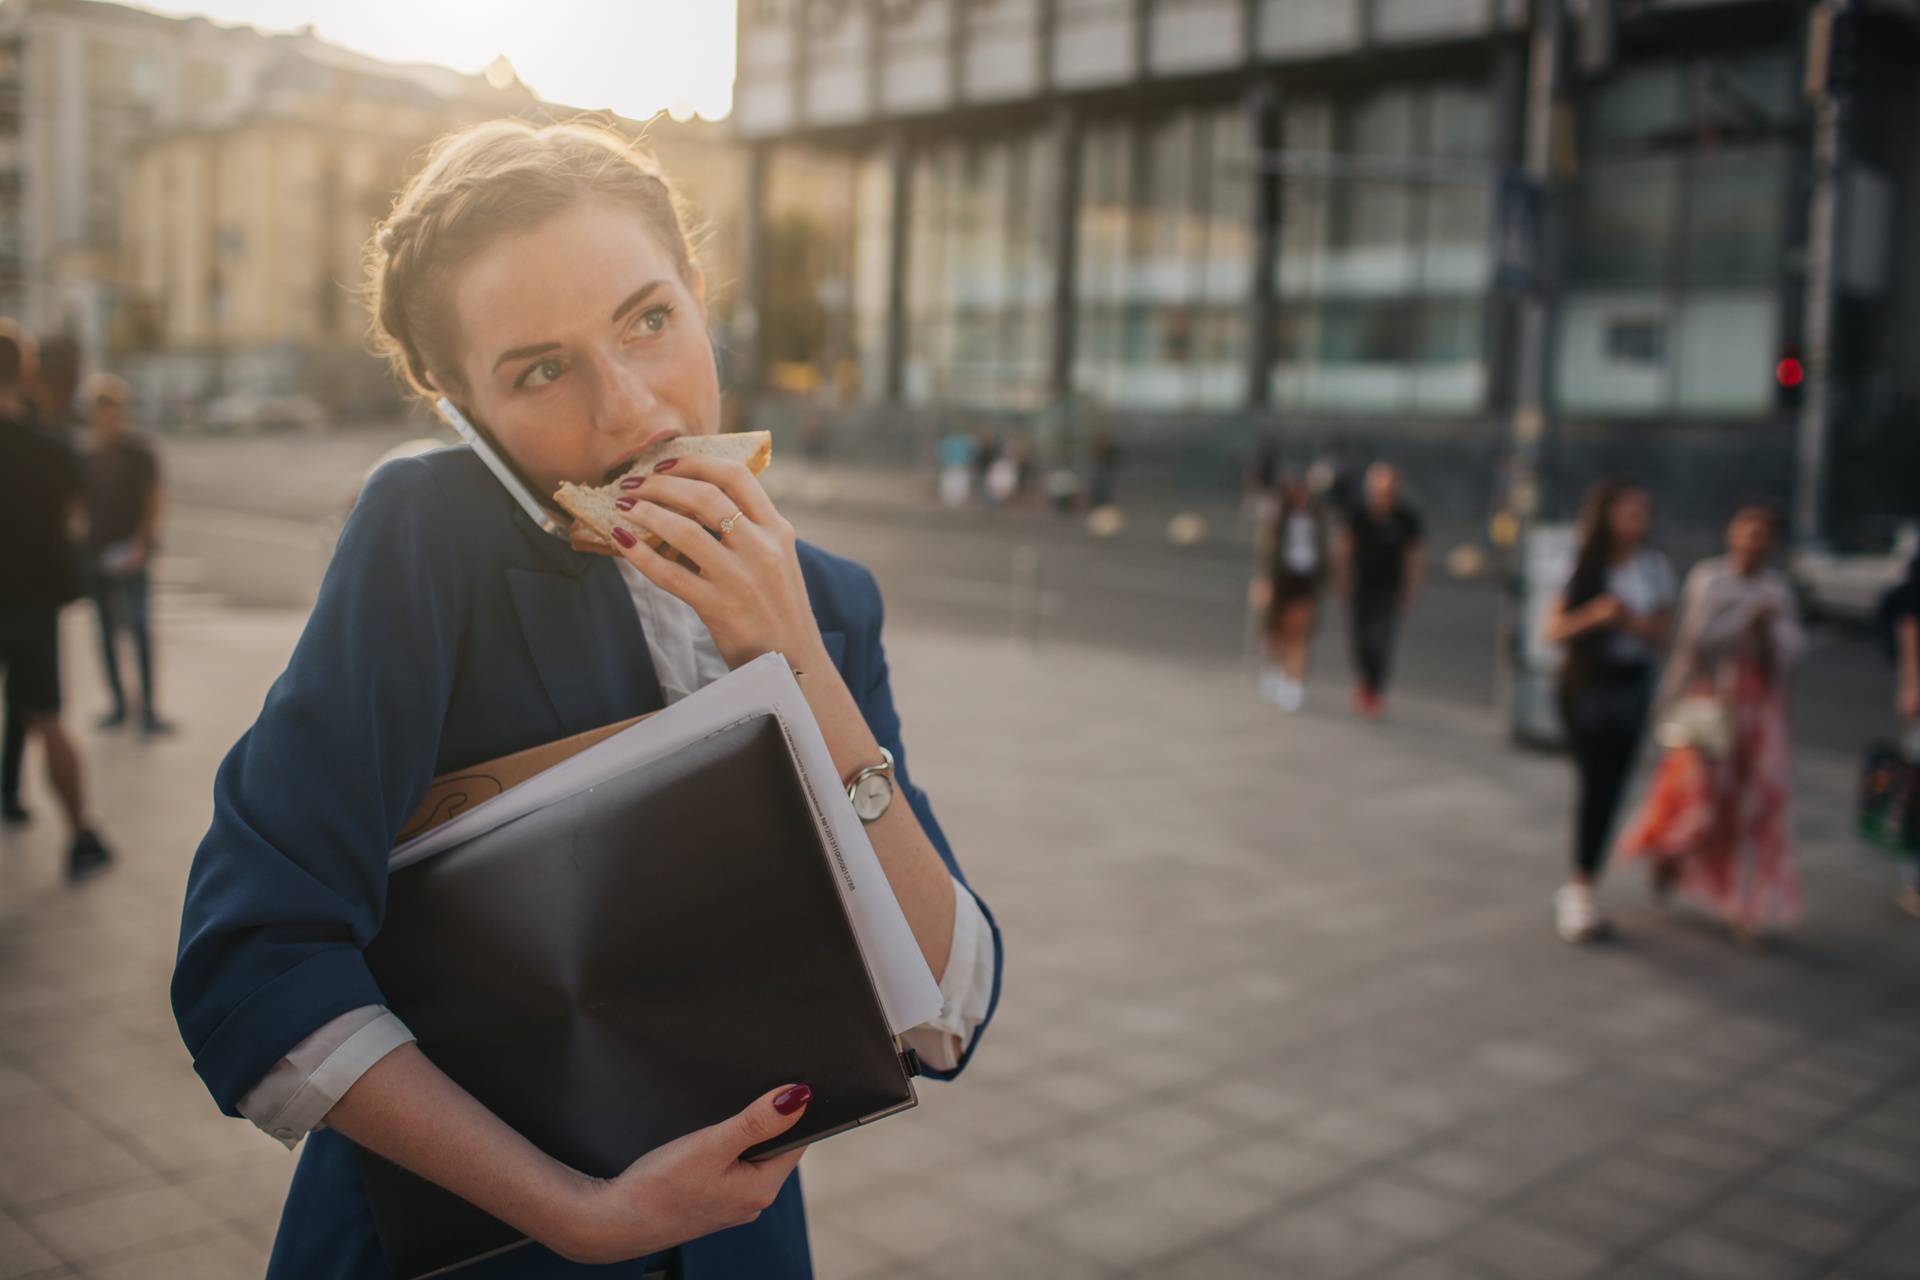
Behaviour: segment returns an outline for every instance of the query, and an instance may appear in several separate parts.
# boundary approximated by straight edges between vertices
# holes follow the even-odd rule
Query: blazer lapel
[[[630,716],[659,709],[664,702],[639,621],[615,566],[587,564],[577,575],[511,566],[507,571],[508,585],[526,643],[564,737]]]

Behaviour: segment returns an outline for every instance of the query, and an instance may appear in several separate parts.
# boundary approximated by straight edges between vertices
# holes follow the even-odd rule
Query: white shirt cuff
[[[327,1114],[361,1076],[393,1050],[416,1039],[402,1021],[383,1006],[369,1005],[342,1014],[316,1030],[288,1053],[237,1103],[240,1113],[291,1151],[307,1133],[322,1126]]]
[[[955,879],[955,913],[952,940],[945,972],[939,981],[944,1005],[938,1017],[906,1032],[901,1038],[929,1068],[949,1071],[957,1067],[963,1051],[985,1018],[994,984],[996,961],[991,932],[976,898]]]

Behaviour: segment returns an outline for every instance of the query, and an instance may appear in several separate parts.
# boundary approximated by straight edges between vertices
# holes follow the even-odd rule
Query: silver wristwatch
[[[883,816],[891,805],[894,796],[893,771],[894,761],[890,752],[882,746],[883,764],[866,767],[857,772],[848,783],[848,794],[854,810],[864,823],[871,824]]]

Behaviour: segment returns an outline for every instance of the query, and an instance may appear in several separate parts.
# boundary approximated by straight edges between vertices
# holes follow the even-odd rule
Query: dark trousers
[[[4,742],[0,746],[0,797],[9,803],[18,802],[27,732],[25,714],[9,702],[5,709],[4,722]]]
[[[1353,596],[1351,635],[1355,663],[1362,685],[1373,694],[1384,693],[1388,679],[1393,646],[1398,631],[1398,591],[1360,590]]]
[[[144,569],[128,574],[110,575],[102,574],[95,578],[93,598],[97,613],[104,674],[116,713],[124,713],[126,704],[118,657],[117,638],[121,631],[131,633],[141,687],[143,713],[150,718],[156,714],[153,692],[152,650],[149,619],[149,577]]]
[[[1647,721],[1651,701],[1652,673],[1648,666],[1601,667],[1561,693],[1561,709],[1578,775],[1574,857],[1575,866],[1587,877],[1597,877],[1606,859],[1613,825]]]

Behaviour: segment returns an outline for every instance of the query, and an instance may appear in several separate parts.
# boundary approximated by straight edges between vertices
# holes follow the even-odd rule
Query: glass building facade
[[[1559,404],[1570,413],[1611,416],[1718,417],[1765,415],[1773,405],[1773,369],[1780,347],[1780,300],[1790,196],[1789,128],[1796,84],[1792,59],[1784,53],[1723,54],[1699,62],[1666,61],[1626,69],[1592,91],[1584,113],[1586,164],[1570,200],[1567,281],[1559,318],[1554,369]]]
[[[1295,98],[1284,107],[1280,234],[1274,284],[1278,302],[1271,399],[1278,408],[1416,414],[1464,414],[1481,410],[1488,394],[1485,340],[1489,279],[1490,201],[1494,161],[1491,99],[1485,86],[1463,84],[1384,88],[1358,98]]]
[[[1253,255],[1253,167],[1249,128],[1243,108],[1180,110],[1155,117],[1098,122],[1088,128],[1081,148],[1075,296],[1077,343],[1072,386],[1097,402],[1156,410],[1232,408],[1244,402],[1247,382],[1248,307]]]
[[[1502,154],[1492,70],[1326,91],[1282,89],[1269,132],[1278,145],[1261,156],[1249,98],[1080,110],[1072,136],[1042,111],[973,131],[913,132],[853,153],[845,325],[862,400],[877,402],[895,387],[903,404],[1022,411],[1045,407],[1064,389],[1088,404],[1161,415],[1248,410],[1382,418],[1472,418],[1496,411],[1502,307],[1492,271],[1496,192],[1516,156]],[[1772,370],[1781,342],[1795,93],[1793,57],[1778,50],[1628,65],[1587,86],[1578,102],[1577,171],[1556,197],[1566,247],[1550,347],[1549,394],[1569,417],[1755,418],[1775,412]],[[1065,386],[1055,385],[1062,228],[1072,240]],[[1262,175],[1275,182],[1271,275],[1256,288]],[[895,191],[904,193],[904,252],[894,252]],[[1262,302],[1270,309],[1265,350],[1253,351]],[[1062,187],[1070,178],[1077,203],[1063,214]]]

